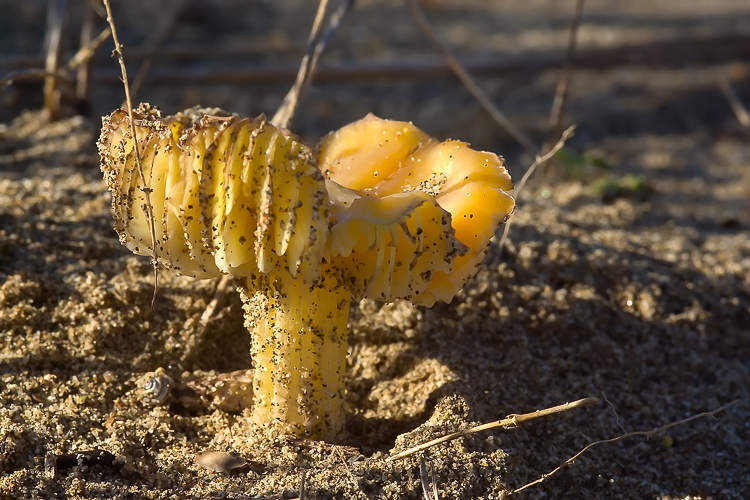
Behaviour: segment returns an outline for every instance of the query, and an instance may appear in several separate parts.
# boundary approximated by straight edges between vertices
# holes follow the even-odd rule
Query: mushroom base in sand
[[[241,288],[247,327],[251,334],[252,359],[255,367],[253,388],[254,394],[253,423],[270,435],[291,434],[333,442],[340,441],[343,435],[345,418],[344,406],[348,316],[351,297],[331,268],[323,268],[323,277],[318,285],[311,286],[283,271],[268,275],[262,275]]]

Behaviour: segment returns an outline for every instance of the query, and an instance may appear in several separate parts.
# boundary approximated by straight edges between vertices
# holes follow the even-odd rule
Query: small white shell
[[[143,389],[147,398],[155,400],[160,404],[163,404],[167,399],[171,391],[176,385],[175,380],[165,373],[162,369],[158,369],[147,379],[143,385]]]

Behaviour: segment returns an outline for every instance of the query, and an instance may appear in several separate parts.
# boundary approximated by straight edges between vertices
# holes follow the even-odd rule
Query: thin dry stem
[[[616,418],[616,423],[623,433],[627,433],[627,430],[621,425],[620,421],[620,417],[616,410],[614,406],[609,400],[606,395],[602,392],[602,396],[605,401],[609,406]]]
[[[565,107],[568,97],[568,88],[573,65],[573,60],[576,48],[578,28],[579,28],[583,12],[585,0],[577,0],[576,6],[569,30],[569,35],[566,53],[563,61],[562,68],[557,84],[549,121],[550,123],[550,135],[543,151],[548,151],[553,147],[555,138],[559,137],[562,130],[562,124],[565,112]]]
[[[496,107],[485,93],[477,85],[444,43],[438,38],[421,9],[415,0],[404,0],[412,15],[420,28],[430,41],[442,54],[447,63],[455,74],[489,114],[501,127],[533,156],[538,156],[538,151],[530,139],[511,123],[500,110]]]
[[[154,255],[152,261],[154,273],[154,290],[151,303],[151,309],[154,310],[155,303],[158,287],[158,250],[154,222],[153,208],[150,199],[151,189],[146,187],[146,181],[141,161],[141,155],[137,140],[137,133],[134,120],[133,109],[126,68],[122,51],[123,47],[119,42],[112,14],[111,6],[109,0],[103,0],[107,14],[107,21],[110,26],[115,47],[113,54],[117,56],[121,70],[126,98],[126,102],[134,145],[135,159],[145,199],[145,211],[146,215],[149,220],[149,231]]]
[[[300,64],[295,82],[285,97],[282,103],[271,121],[274,124],[280,127],[287,128],[292,119],[297,106],[300,95],[305,85],[314,69],[314,62],[313,58],[314,48],[320,37],[322,29],[322,23],[328,4],[328,0],[320,0],[314,21],[308,39],[307,50]]]
[[[319,4],[315,19],[308,39],[308,43],[305,55],[299,67],[295,82],[271,121],[276,125],[284,128],[288,127],[292,120],[302,94],[310,82],[317,68],[317,64],[328,42],[339,27],[343,19],[352,8],[355,0],[347,0],[332,14],[326,31],[322,34],[322,22],[327,6],[327,0],[321,0]]]
[[[732,88],[727,76],[723,76],[718,79],[718,84],[728,101],[734,113],[740,124],[747,128],[750,128],[750,115],[747,110],[743,105]]]
[[[741,400],[737,399],[718,408],[712,411],[700,413],[684,419],[670,423],[650,431],[637,431],[624,434],[617,437],[593,442],[589,444],[552,471],[543,475],[538,479],[519,488],[511,492],[512,495],[544,481],[549,477],[557,473],[564,467],[572,462],[589,449],[597,445],[619,441],[626,438],[636,436],[643,436],[648,437],[673,427],[684,424],[697,419],[705,417],[711,417],[739,402]]]
[[[564,145],[572,136],[575,130],[575,126],[571,126],[564,131],[561,137],[551,150],[541,157],[537,156],[535,160],[525,173],[514,193],[517,200],[518,200],[528,180],[537,168],[551,159]],[[505,223],[503,234],[499,242],[499,247],[502,248],[508,236],[513,219],[512,215],[509,220]]]
[[[525,414],[512,414],[503,419],[484,424],[460,431],[455,432],[439,438],[430,441],[409,449],[387,458],[388,461],[395,461],[409,456],[413,454],[439,444],[479,432],[497,428],[514,428],[528,421],[542,417],[567,411],[575,408],[579,408],[599,403],[598,399],[594,397],[589,397],[549,408]]]

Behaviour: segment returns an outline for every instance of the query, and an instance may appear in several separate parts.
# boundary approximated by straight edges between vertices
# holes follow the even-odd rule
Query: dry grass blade
[[[525,173],[516,189],[514,193],[517,201],[518,200],[528,180],[537,168],[548,161],[561,149],[574,133],[575,129],[575,126],[571,126],[563,132],[561,137],[551,150],[541,157],[537,156],[535,160]],[[512,215],[504,226],[503,234],[499,242],[499,247],[502,248],[508,236],[513,219]]]
[[[573,409],[598,404],[599,400],[593,397],[589,397],[549,408],[526,414],[512,414],[503,419],[481,425],[449,434],[414,447],[387,458],[388,461],[393,461],[407,457],[413,454],[439,444],[456,439],[479,432],[497,428],[509,428],[516,427],[528,421],[542,417],[567,411]]]
[[[149,230],[154,255],[152,261],[154,273],[154,291],[151,303],[152,312],[154,309],[158,286],[158,252],[157,248],[154,221],[153,207],[150,200],[150,189],[146,187],[147,185],[141,161],[140,149],[137,140],[137,134],[134,121],[132,101],[128,82],[127,73],[122,50],[123,46],[119,42],[112,14],[111,6],[109,0],[103,0],[107,14],[107,21],[110,26],[115,47],[113,54],[117,56],[121,69],[126,99],[126,103],[134,145],[135,158],[143,192],[145,199],[145,211],[150,223]]]
[[[704,417],[711,417],[739,402],[739,398],[712,411],[700,413],[684,419],[670,423],[650,431],[638,431],[627,433],[617,437],[593,442],[589,444],[552,471],[543,475],[538,479],[519,488],[510,493],[513,494],[520,492],[532,486],[540,483],[556,473],[579,457],[589,449],[597,445],[619,441],[626,438],[636,436],[643,436],[648,437],[665,430]]]
[[[562,123],[568,96],[568,87],[573,65],[573,59],[575,54],[578,29],[580,25],[584,7],[585,0],[577,0],[573,18],[569,30],[568,44],[560,76],[557,83],[555,95],[550,115],[550,135],[547,142],[543,148],[545,152],[549,150],[553,147],[555,139],[560,135],[562,128]]]
[[[486,94],[476,85],[471,77],[452,54],[445,44],[438,38],[415,0],[404,0],[418,25],[430,41],[442,54],[451,69],[483,107],[498,124],[533,156],[537,156],[538,152],[531,140],[509,121],[501,111],[494,105]]]
[[[728,101],[738,121],[746,128],[750,128],[750,115],[747,110],[742,104],[738,97],[732,88],[727,76],[723,76],[718,79],[718,84]]]
[[[295,82],[272,119],[271,122],[278,126],[286,128],[290,124],[296,110],[300,97],[311,80],[321,55],[326,45],[340,25],[345,15],[350,11],[354,4],[354,0],[346,0],[332,16],[325,34],[322,34],[322,21],[324,17],[328,2],[327,0],[321,0],[319,4],[315,19],[309,37],[306,51],[298,70]]]
[[[48,5],[47,24],[47,32],[45,38],[46,55],[45,66],[45,71],[49,74],[57,73],[60,48],[60,43],[64,18],[65,8],[66,10],[67,0],[50,0]],[[45,77],[44,92],[44,107],[48,114],[50,121],[54,121],[59,118],[60,110],[60,92],[57,86],[58,79],[52,76]]]
[[[434,463],[430,462],[429,474],[424,457],[420,458],[420,478],[423,491],[423,500],[437,500],[439,499],[437,486],[434,469]]]

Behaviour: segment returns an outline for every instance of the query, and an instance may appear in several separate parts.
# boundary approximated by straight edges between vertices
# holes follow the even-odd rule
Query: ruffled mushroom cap
[[[282,432],[338,441],[345,425],[344,404],[348,314],[350,299],[368,297],[388,301],[403,298],[428,306],[440,299],[448,302],[480,264],[492,235],[513,210],[514,200],[504,191],[513,187],[501,159],[494,154],[472,151],[465,143],[450,141],[439,143],[408,123],[382,120],[369,116],[324,138],[317,161],[311,150],[289,132],[268,123],[262,115],[253,121],[213,110],[194,109],[166,119],[146,104],[133,113],[143,173],[138,171],[129,115],[121,109],[104,118],[99,147],[102,171],[111,192],[115,226],[122,243],[137,254],[150,256],[181,274],[202,278],[228,273],[240,277],[246,324],[252,336],[254,424],[272,434]],[[151,235],[146,193],[152,206],[156,250]]]
[[[484,258],[490,239],[514,210],[514,200],[506,191],[514,188],[502,159],[495,154],[471,150],[466,143],[451,140],[440,142],[421,131],[411,123],[385,120],[369,115],[363,119],[348,125],[324,138],[319,146],[318,162],[326,179],[331,203],[331,236],[327,245],[336,265],[345,271],[345,282],[355,297],[368,297],[389,301],[404,297],[417,304],[430,306],[438,299],[449,302],[469,277],[474,274]]]
[[[159,261],[182,274],[202,278],[228,273],[238,276],[251,276],[284,268],[294,277],[299,272],[307,283],[313,283],[320,275],[320,265],[328,231],[328,200],[324,180],[309,149],[290,133],[267,122],[264,116],[251,120],[211,110],[192,109],[163,119],[157,109],[142,104],[134,115],[143,168],[153,210]],[[103,119],[102,133],[98,145],[106,181],[111,192],[115,226],[123,244],[139,255],[154,256],[145,207],[145,196],[135,160],[132,136],[127,110],[118,110]]]

